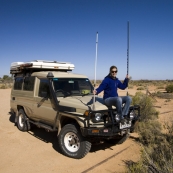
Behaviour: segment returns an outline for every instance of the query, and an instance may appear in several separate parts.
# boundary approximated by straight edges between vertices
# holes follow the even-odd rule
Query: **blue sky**
[[[108,73],[110,65],[116,65],[118,68],[118,73],[117,75],[119,79],[124,79],[127,69],[127,21],[130,21],[130,38],[129,61],[129,73],[133,80],[144,79],[158,80],[173,79],[173,0],[0,0],[0,78],[4,75],[9,75],[10,63],[18,61],[28,61],[38,59],[62,61],[74,63],[75,67],[74,72],[87,75],[90,79],[94,79],[94,71],[96,51],[96,32],[98,31],[97,79],[103,79]]]

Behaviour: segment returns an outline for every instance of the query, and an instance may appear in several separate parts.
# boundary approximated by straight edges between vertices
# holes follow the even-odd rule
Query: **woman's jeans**
[[[117,111],[117,115],[118,114],[120,118],[123,118],[124,115],[128,115],[130,105],[132,100],[131,97],[127,96],[122,96],[118,97],[110,97],[106,99],[105,98],[105,102],[106,106],[111,107],[111,106],[115,106]],[[123,105],[124,103],[124,107]]]

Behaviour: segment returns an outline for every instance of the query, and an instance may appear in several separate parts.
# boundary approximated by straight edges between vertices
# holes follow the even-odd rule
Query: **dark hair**
[[[113,66],[110,67],[109,75],[111,73],[112,69],[116,68],[118,71],[118,68],[117,67],[113,65]]]

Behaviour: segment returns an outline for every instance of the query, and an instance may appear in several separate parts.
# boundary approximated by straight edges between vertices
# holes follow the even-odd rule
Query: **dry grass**
[[[172,173],[173,171],[173,121],[172,123],[169,119],[169,123],[162,124],[157,120],[158,116],[154,116],[158,114],[158,113],[153,107],[153,102],[150,97],[146,95],[141,93],[137,93],[134,97],[132,102],[137,103],[141,106],[141,116],[142,116],[136,130],[138,131],[139,136],[139,140],[141,144],[142,148],[142,151],[141,158],[138,162],[134,163],[129,163],[127,172],[132,173],[165,173]],[[172,101],[167,99],[166,102],[169,102]]]
[[[12,88],[13,84],[14,83],[0,83],[0,89],[5,89]]]

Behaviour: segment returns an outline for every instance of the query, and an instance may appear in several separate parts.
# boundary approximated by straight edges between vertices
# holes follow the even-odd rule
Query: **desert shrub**
[[[149,120],[158,118],[158,113],[154,107],[153,103],[155,102],[151,99],[153,98],[148,97],[147,95],[142,93],[143,92],[137,92],[133,98],[132,99],[132,104],[135,105],[140,105],[140,115],[141,113],[140,121],[147,121]]]
[[[169,85],[167,85],[165,89],[167,92],[168,93],[173,93],[173,84]]]
[[[140,160],[136,163],[127,164],[128,168],[127,172],[130,173],[172,173],[173,171],[173,123],[170,125],[167,124],[163,126],[164,130],[164,134],[162,131],[161,124],[156,120],[158,113],[153,107],[153,102],[150,97],[146,97],[148,96],[139,92],[133,97],[133,98],[133,104],[139,104],[141,108],[141,117],[139,122],[137,126],[137,130],[139,135],[139,142],[141,143],[142,149],[141,156]]]
[[[144,85],[140,83],[138,84],[136,85],[138,86],[142,86]]]
[[[96,85],[100,85],[102,81],[103,80],[96,80]],[[91,84],[94,86],[94,84],[95,80],[90,80]]]
[[[160,123],[158,121],[154,120],[150,120],[148,121],[146,123],[146,121],[138,123],[137,130],[139,134],[139,139],[142,144],[147,145],[155,144],[161,140],[162,139],[158,138],[161,134],[161,132],[162,128]]]
[[[12,83],[8,83],[8,88],[12,88],[13,86],[13,84]]]
[[[158,86],[157,89],[165,89],[165,87],[163,86]]]
[[[170,99],[166,99],[165,102],[170,102],[172,100]]]
[[[131,83],[128,87],[129,89],[133,89],[133,85]]]
[[[173,99],[173,94],[171,93],[164,93],[159,91],[154,93],[153,92],[153,96],[156,96],[163,99]]]
[[[138,87],[137,90],[144,90],[146,88],[142,87]]]
[[[126,163],[127,165],[127,173],[147,173],[147,168],[143,166],[143,162],[142,164],[143,160],[141,158],[139,161],[135,163],[136,162],[129,161],[131,162]]]
[[[142,150],[141,159],[136,163],[134,163],[134,162],[128,165],[128,171],[126,172],[133,173],[141,173],[139,172],[148,173],[172,173],[173,171],[173,124],[165,127],[165,130],[167,130],[167,133],[165,134],[162,133],[152,134],[158,138],[155,143],[152,142],[148,145],[147,146],[143,145]]]
[[[3,84],[3,85],[0,86],[0,89],[7,89],[8,87],[7,86]]]

